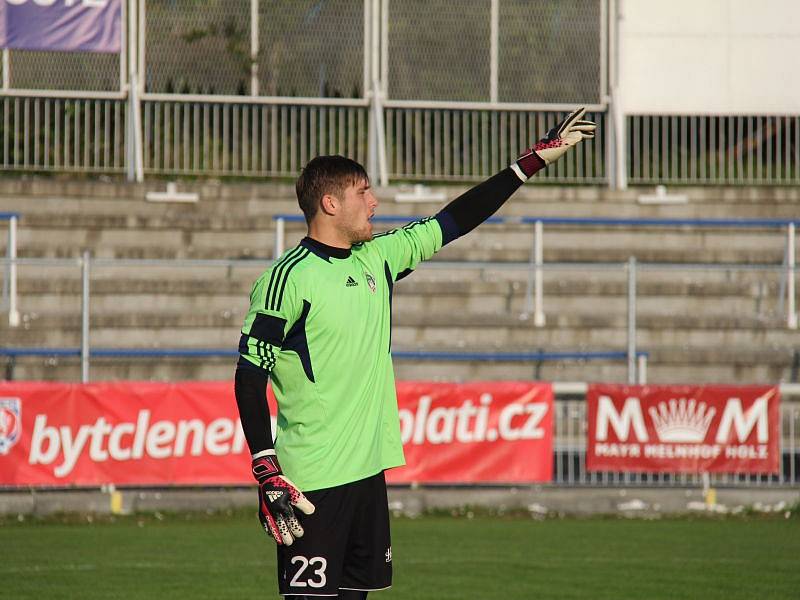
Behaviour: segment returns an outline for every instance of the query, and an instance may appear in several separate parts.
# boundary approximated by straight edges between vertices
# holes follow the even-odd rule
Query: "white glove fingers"
[[[301,493],[300,494],[296,501],[292,502],[293,506],[295,507],[303,513],[307,515],[311,515],[315,512],[315,508],[313,504]]]
[[[288,546],[293,543],[293,538],[286,520],[282,517],[278,516],[276,520],[278,530],[283,543]]]
[[[581,119],[585,112],[585,108],[582,107],[575,110],[566,117],[559,126],[558,131],[560,136],[566,131],[577,121]]]
[[[298,538],[303,537],[304,531],[298,520],[295,516],[291,516],[293,517],[288,518],[288,525],[291,532],[294,538]]]

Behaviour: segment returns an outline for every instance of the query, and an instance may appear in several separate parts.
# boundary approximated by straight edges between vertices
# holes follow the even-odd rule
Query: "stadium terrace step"
[[[248,266],[125,266],[94,263],[91,271],[92,347],[156,347],[235,348],[252,281],[272,262],[276,214],[299,214],[292,184],[181,182],[180,190],[200,193],[197,205],[168,205],[145,202],[146,191],[163,191],[164,182],[150,181],[144,186],[111,181],[0,179],[0,209],[22,213],[18,233],[20,257],[78,257],[87,248],[98,258],[193,259],[259,258]],[[779,271],[743,270],[750,265],[781,265],[786,237],[780,230],[756,229],[585,227],[546,225],[544,231],[545,262],[625,263],[630,255],[638,257],[638,347],[650,352],[649,380],[655,382],[772,382],[790,377],[798,332],[786,329],[779,294],[784,289]],[[533,227],[529,224],[486,225],[444,249],[434,261],[497,261],[482,267],[425,265],[395,287],[393,346],[400,349],[523,350],[624,349],[626,342],[627,280],[621,267],[557,268],[547,264],[543,272],[546,325],[540,329],[519,316],[524,312]],[[639,205],[636,198],[652,188],[634,188],[620,192],[605,189],[533,185],[525,185],[498,215],[627,218],[796,218],[800,192],[797,187],[680,188],[689,198],[687,205]],[[11,329],[0,319],[2,346],[78,347],[80,340],[80,270],[77,261],[67,266],[19,266],[21,327]],[[561,380],[626,380],[626,362],[497,363],[397,360],[398,379],[538,378]],[[230,379],[232,367],[229,359],[92,359],[92,379]],[[81,373],[77,358],[29,357],[15,360],[15,378],[77,380]],[[401,187],[378,189],[379,215],[424,215],[437,213],[443,203],[403,204],[392,200]],[[641,262],[709,263],[730,263],[730,269],[715,271],[652,269]],[[286,223],[286,245],[293,245],[304,233],[303,223]],[[437,186],[450,200],[470,187],[465,185]],[[0,254],[5,252],[6,236],[0,232]]]

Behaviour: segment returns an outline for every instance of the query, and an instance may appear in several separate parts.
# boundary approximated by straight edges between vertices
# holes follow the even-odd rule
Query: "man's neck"
[[[352,244],[339,232],[328,228],[316,227],[312,225],[308,229],[307,237],[308,237],[327,246],[344,249],[350,249]]]

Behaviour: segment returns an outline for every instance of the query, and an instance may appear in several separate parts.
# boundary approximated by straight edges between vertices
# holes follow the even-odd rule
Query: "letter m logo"
[[[631,397],[626,399],[621,411],[617,411],[610,396],[600,395],[598,399],[598,407],[596,419],[596,431],[595,440],[600,441],[607,441],[609,424],[613,429],[618,439],[622,442],[629,441],[631,426],[638,442],[648,442],[648,437],[639,398]]]
[[[729,398],[722,416],[716,437],[716,443],[723,444],[729,441],[732,427],[735,431],[739,443],[745,443],[755,427],[757,435],[757,443],[767,443],[769,439],[768,414],[768,401],[774,395],[775,391],[771,390],[756,399],[751,407],[746,412],[742,406],[741,398]]]

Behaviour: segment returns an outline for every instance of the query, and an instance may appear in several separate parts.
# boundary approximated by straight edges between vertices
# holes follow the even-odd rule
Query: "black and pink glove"
[[[315,508],[290,480],[283,475],[279,464],[273,450],[252,460],[252,472],[258,483],[259,509],[259,519],[266,532],[272,536],[278,544],[291,545],[295,538],[301,537],[304,532],[294,512],[295,507],[308,516],[314,512]]]
[[[545,166],[554,162],[566,153],[568,149],[586,138],[594,138],[596,127],[594,122],[581,119],[585,112],[585,108],[579,108],[572,112],[532,147],[526,150],[511,167],[523,181],[530,177]]]

